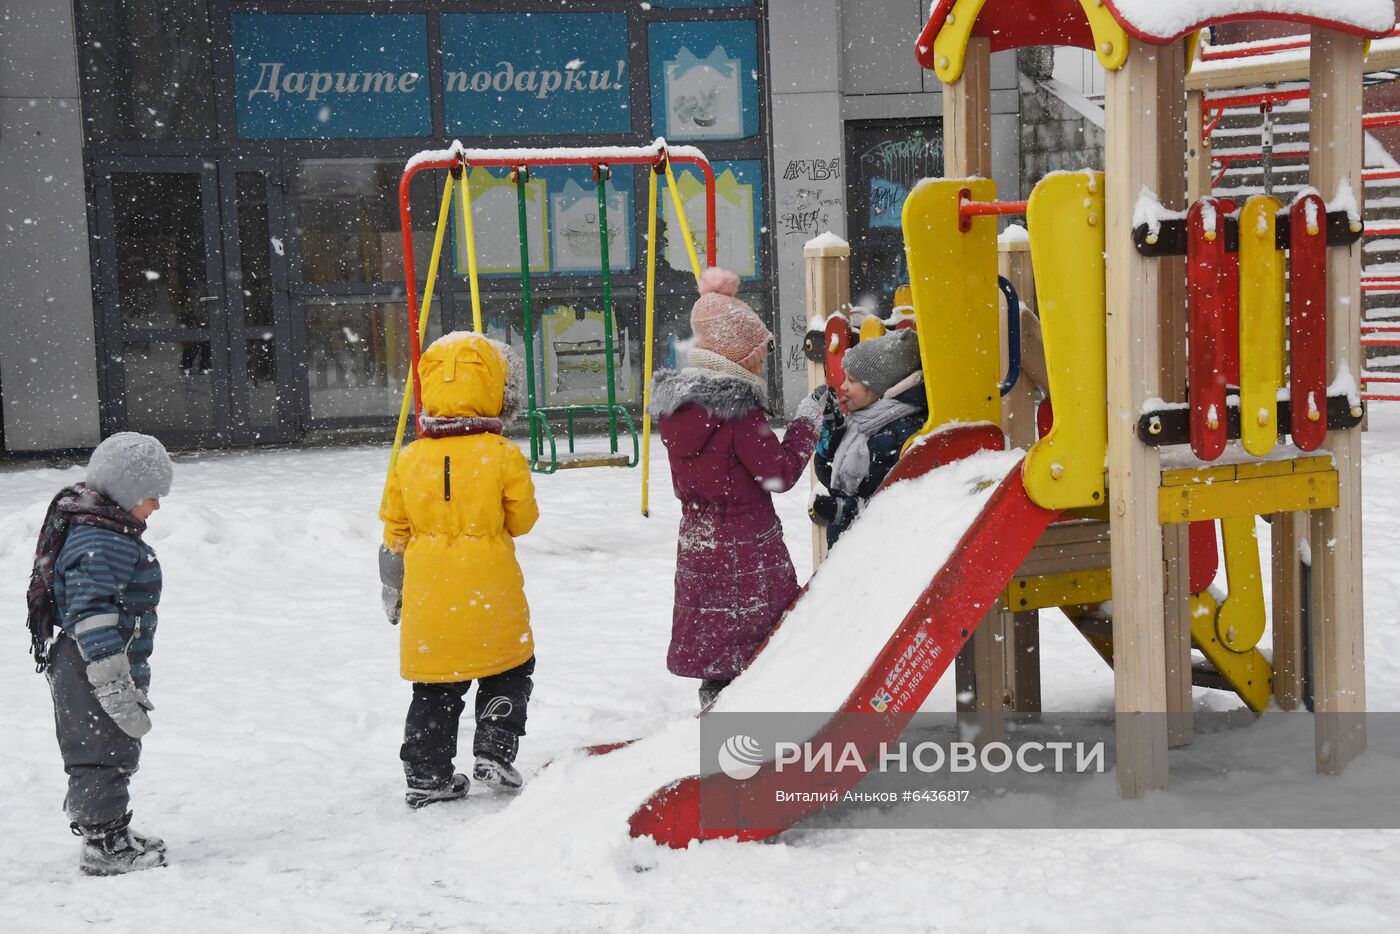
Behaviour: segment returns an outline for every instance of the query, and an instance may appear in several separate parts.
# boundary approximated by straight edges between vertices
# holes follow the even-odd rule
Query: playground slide
[[[843,537],[746,672],[723,693],[710,713],[813,712],[863,711],[869,716],[833,719],[812,741],[839,736],[873,752],[881,741],[894,741],[996,600],[1009,579],[1057,513],[1035,505],[1026,494],[1020,475],[1021,453],[1003,451],[1000,429],[985,424],[953,426],[928,436],[905,456],[857,524]],[[795,803],[773,827],[733,829],[701,827],[699,810],[702,782],[731,795],[740,784],[721,773],[698,776],[697,726],[688,719],[648,738],[618,748],[589,762],[587,784],[614,801],[631,796],[631,833],[681,848],[692,840],[722,837],[757,839],[776,834],[821,805]],[[741,785],[743,794],[762,794],[773,775],[771,761]],[[841,734],[855,718],[860,722],[859,736]]]

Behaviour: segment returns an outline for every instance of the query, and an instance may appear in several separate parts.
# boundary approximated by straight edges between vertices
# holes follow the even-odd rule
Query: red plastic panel
[[[1215,198],[1203,198],[1190,207],[1187,219],[1187,246],[1189,365],[1190,442],[1193,452],[1203,460],[1215,460],[1224,450],[1227,442],[1226,375],[1222,366],[1228,286],[1224,214]]]
[[[1054,422],[1054,416],[1052,400],[1045,398],[1040,401],[1036,408],[1036,420],[1037,438],[1044,438],[1049,434]]]
[[[827,384],[839,394],[840,388],[846,379],[842,362],[845,353],[852,344],[852,333],[848,319],[839,315],[834,315],[827,319],[825,327],[825,374]],[[846,399],[840,398],[843,407]]]
[[[1327,353],[1326,336],[1327,314],[1326,291],[1326,209],[1321,197],[1314,193],[1298,199],[1290,209],[1289,320],[1291,428],[1294,445],[1305,451],[1315,450],[1322,444],[1327,431],[1326,414]]]
[[[1219,559],[1214,520],[1193,522],[1189,524],[1188,538],[1189,552],[1189,589],[1192,594],[1202,593],[1212,584],[1218,572]]]
[[[1238,386],[1240,379],[1239,346],[1239,258],[1237,252],[1226,252],[1225,257],[1225,266],[1223,290],[1224,296],[1224,339],[1221,357],[1221,370],[1225,375],[1228,385]],[[1217,201],[1219,212],[1226,215],[1235,214],[1239,207],[1233,199],[1223,198]]]
[[[1093,50],[1095,43],[1080,0],[1039,0],[1011,3],[994,0],[982,8],[972,32],[974,36],[990,38],[991,52],[1040,45],[1061,45]],[[923,67],[930,70],[935,67],[934,41],[945,24],[955,0],[940,0],[934,5],[930,17],[916,42],[916,57]]]

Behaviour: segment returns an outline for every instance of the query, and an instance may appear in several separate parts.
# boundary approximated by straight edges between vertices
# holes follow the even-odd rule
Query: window
[[[78,0],[79,47],[84,84],[83,107],[87,136],[100,140],[207,140],[215,138],[215,102],[209,22],[205,0],[183,0],[178,4],[165,0]]]
[[[318,299],[308,302],[305,309],[308,385],[312,418],[387,417],[398,414],[408,369],[409,353],[407,311],[404,302],[368,296]],[[430,323],[425,345],[441,333],[435,321]]]
[[[403,281],[402,251],[397,191],[404,164],[400,160],[305,160],[300,165],[298,191],[299,222],[302,241],[302,281],[315,285],[399,283]],[[420,278],[426,274],[436,217],[431,184],[425,174],[413,186],[414,251]]]

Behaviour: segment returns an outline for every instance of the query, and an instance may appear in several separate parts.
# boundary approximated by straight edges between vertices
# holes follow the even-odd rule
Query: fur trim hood
[[[649,413],[658,418],[672,414],[687,404],[699,405],[712,417],[725,421],[736,420],[756,408],[767,412],[766,394],[763,388],[752,382],[706,369],[689,367],[679,370],[659,370],[654,375]]]

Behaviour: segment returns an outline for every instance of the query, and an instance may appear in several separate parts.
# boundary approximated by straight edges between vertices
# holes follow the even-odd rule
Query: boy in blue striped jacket
[[[123,431],[108,438],[93,451],[84,483],[64,490],[54,501],[45,524],[66,518],[66,535],[52,567],[52,589],[60,632],[48,648],[47,671],[55,708],[56,733],[69,781],[65,805],[74,833],[83,837],[79,868],[89,875],[111,875],[165,865],[164,841],[130,830],[128,783],[139,764],[141,737],[150,730],[149,666],[162,580],[155,552],[142,538],[148,518],[171,488],[172,464],[163,446],[155,437]],[[46,560],[42,539],[35,565]]]

